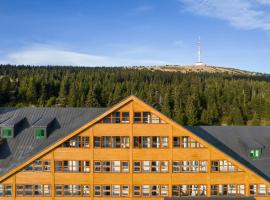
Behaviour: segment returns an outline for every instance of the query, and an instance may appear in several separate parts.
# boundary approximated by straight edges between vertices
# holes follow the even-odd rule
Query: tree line
[[[270,75],[235,75],[225,74],[191,73],[185,74],[174,72],[167,72],[144,70],[138,70],[121,67],[98,67],[94,68],[76,67],[38,66],[40,67],[24,66],[0,65],[0,106],[15,106],[19,107],[26,106],[36,106],[49,107],[58,106],[65,107],[109,107],[117,103],[124,98],[132,94],[137,96],[163,113],[183,125],[270,125]]]

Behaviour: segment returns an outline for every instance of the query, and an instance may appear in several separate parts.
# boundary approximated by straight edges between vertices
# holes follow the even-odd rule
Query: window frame
[[[250,149],[250,157],[253,159],[260,159],[262,153],[262,149],[254,148],[255,149]]]
[[[88,184],[55,184],[55,197],[90,197],[91,191],[91,186]],[[85,186],[89,187],[88,188],[88,194],[87,192],[85,196]],[[69,193],[70,194],[65,194],[65,191],[68,191]],[[58,191],[61,191],[61,194],[57,194]],[[79,190],[76,188],[77,187],[79,187]],[[77,194],[75,193],[78,192],[78,191],[80,192]]]
[[[35,138],[39,140],[46,138],[46,128],[40,127],[36,128],[35,128],[34,132],[35,130]]]
[[[13,195],[12,186],[11,184],[0,184],[0,185],[2,189],[1,192],[2,190],[2,195],[0,192],[0,197],[11,197]]]
[[[130,116],[130,112],[128,111],[117,111],[113,112],[109,114],[101,120],[100,119],[100,123],[105,124],[129,124],[131,123]]]
[[[12,138],[14,133],[13,134],[14,130],[12,127],[1,127],[1,137],[4,139]]]
[[[55,173],[90,173],[91,171],[91,165],[90,160],[55,160],[54,163],[55,167],[54,169]],[[75,165],[75,162],[78,162],[78,165]],[[65,170],[71,168],[73,170]],[[75,168],[78,168],[78,171],[75,170]],[[88,162],[88,165],[83,165],[86,164],[87,164]],[[60,169],[59,171],[59,167],[61,167]],[[67,163],[67,165],[64,164]]]

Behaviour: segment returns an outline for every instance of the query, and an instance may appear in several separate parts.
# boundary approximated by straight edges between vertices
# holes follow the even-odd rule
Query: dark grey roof
[[[42,117],[35,122],[34,123],[32,126],[33,127],[46,127],[55,120],[55,117]]]
[[[219,149],[239,162],[255,172],[266,179],[266,180],[270,181],[270,126],[195,126],[191,127],[184,127],[186,128],[201,138],[205,140]],[[257,159],[252,159],[249,154],[251,148],[262,148],[262,153],[261,158]]]
[[[3,121],[0,125],[1,126],[13,127],[17,124],[21,122],[21,121],[25,119],[25,116],[21,116],[20,113],[15,112],[13,116],[9,118],[6,119],[8,120]]]
[[[4,143],[0,145],[0,177],[26,161],[30,159],[50,146],[58,141],[95,118],[107,110],[107,108],[39,108],[29,107],[27,108],[0,108],[0,119],[4,119],[8,118],[12,119],[14,117],[26,117],[26,120],[22,124],[19,131],[16,133],[14,138],[4,139]],[[34,132],[32,126],[37,120],[37,119],[49,119],[56,118],[50,126],[51,130],[49,134],[47,139],[42,140],[38,140],[34,138]]]

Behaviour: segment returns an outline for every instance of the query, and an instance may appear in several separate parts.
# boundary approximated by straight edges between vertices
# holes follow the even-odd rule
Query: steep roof
[[[270,126],[196,126],[190,127],[184,127],[198,136],[219,149],[239,162],[261,176],[270,182]],[[251,149],[255,149],[260,147],[262,150],[262,156],[258,159],[252,159],[249,154]]]
[[[0,177],[33,157],[41,152],[47,148],[95,118],[107,110],[107,108],[41,108],[27,107],[25,108],[0,108],[0,125],[6,125],[5,121],[6,122],[14,118],[20,118],[25,117],[26,119],[22,124],[19,131],[16,132],[14,138],[4,139],[4,143],[0,145]],[[48,120],[46,119],[56,119],[51,123],[50,132],[48,138],[40,140],[35,139],[34,134],[33,127],[37,127],[41,119],[40,125],[44,125]]]

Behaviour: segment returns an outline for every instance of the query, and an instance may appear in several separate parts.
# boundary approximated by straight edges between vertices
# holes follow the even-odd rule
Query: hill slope
[[[184,73],[222,73],[226,74],[245,75],[259,75],[260,73],[255,72],[251,72],[234,68],[225,67],[221,67],[206,65],[199,66],[191,65],[181,66],[183,65],[169,65],[165,66],[153,66],[147,67],[143,66],[135,67],[129,67],[132,69],[144,70],[157,71],[177,72]]]
[[[263,74],[258,75],[256,74],[249,75],[249,72],[243,72],[233,69],[215,68],[207,66],[199,71],[191,71],[198,67],[194,67],[190,72],[185,68],[184,72],[180,73],[176,73],[172,70],[184,70],[174,66],[168,66],[152,69],[146,68],[100,67],[93,68],[79,67],[41,67],[1,65],[0,68],[0,106],[45,106],[49,107],[53,106],[74,107],[106,107],[111,106],[126,97],[132,94],[139,97],[162,112],[181,124],[186,125],[270,125],[270,76]],[[218,72],[214,73],[216,69]]]

